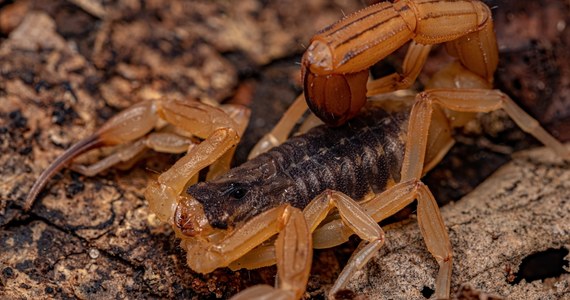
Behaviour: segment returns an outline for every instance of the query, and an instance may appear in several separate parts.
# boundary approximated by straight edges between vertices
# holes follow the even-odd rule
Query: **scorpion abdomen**
[[[315,197],[327,189],[341,191],[356,200],[361,200],[370,192],[378,193],[386,189],[388,183],[399,181],[401,167],[404,151],[404,138],[406,134],[408,113],[390,114],[378,108],[369,108],[361,115],[342,127],[332,128],[325,126],[316,127],[303,135],[291,138],[281,146],[272,149],[266,155],[272,158],[278,166],[278,177],[284,177],[280,180],[291,180],[295,183],[285,196],[286,201],[297,207],[303,208]]]

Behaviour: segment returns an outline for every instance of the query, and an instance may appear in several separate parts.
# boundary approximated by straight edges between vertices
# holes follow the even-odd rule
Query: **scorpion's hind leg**
[[[375,80],[373,80],[367,83],[367,96],[371,96],[383,93],[392,92],[398,90],[406,89],[412,86],[420,73],[427,59],[432,46],[419,44],[414,41],[411,41],[402,66],[402,73],[394,73]]]
[[[159,112],[162,118],[171,124],[204,140],[199,144],[193,147],[169,169],[160,175],[157,180],[151,181],[145,193],[145,197],[149,202],[150,208],[165,222],[171,218],[178,199],[188,182],[201,170],[213,164],[239,143],[243,124],[238,124],[222,109],[213,107],[197,102],[185,102],[173,100],[162,103]],[[217,170],[228,168],[219,166]],[[230,164],[226,159],[223,164]],[[249,115],[244,112],[245,116]]]
[[[559,156],[565,159],[570,159],[570,151],[561,143],[544,129],[538,122],[519,107],[510,97],[498,90],[476,89],[435,89],[422,92],[418,96],[418,102],[425,103],[423,110],[424,111],[432,110],[431,106],[435,103],[450,110],[460,112],[488,112],[500,109],[504,110],[522,130],[530,134],[552,150]]]
[[[418,203],[418,220],[422,235],[429,251],[436,259],[440,267],[436,282],[436,294],[438,299],[447,299],[449,295],[452,260],[452,254],[450,241],[436,202],[428,188],[420,180],[409,180],[397,184],[367,202],[360,205],[365,214],[375,222],[379,222],[393,215],[417,199]],[[347,241],[349,236],[354,233],[354,229],[349,227],[342,220],[336,219],[318,228],[313,234],[314,248],[327,248],[335,246]],[[373,249],[365,246],[360,252],[354,254],[349,263],[339,278],[343,285],[347,284],[353,273],[365,264],[380,247],[381,243]],[[341,289],[341,284],[337,281],[334,288]]]
[[[24,210],[30,209],[35,199],[51,177],[52,177],[76,157],[92,149],[107,146],[117,145],[130,142],[143,136],[154,128],[158,119],[156,112],[155,102],[151,101],[144,101],[134,105],[115,116],[108,121],[96,132],[92,135],[78,142],[68,149],[43,171],[32,187],[23,205]]]

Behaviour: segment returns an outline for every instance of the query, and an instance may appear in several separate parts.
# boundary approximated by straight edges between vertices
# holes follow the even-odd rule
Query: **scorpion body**
[[[313,128],[305,134],[291,138],[283,144],[247,162],[212,181],[199,183],[188,188],[187,192],[202,204],[209,223],[215,228],[227,229],[239,222],[246,221],[268,209],[287,203],[302,210],[313,199],[327,189],[339,191],[356,200],[363,200],[367,195],[380,193],[399,179],[404,150],[404,138],[406,134],[409,111],[389,113],[377,107],[370,107],[363,113],[343,126],[334,129],[324,125]]]

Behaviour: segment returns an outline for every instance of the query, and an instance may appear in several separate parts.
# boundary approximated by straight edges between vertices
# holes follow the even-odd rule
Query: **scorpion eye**
[[[243,198],[247,193],[247,189],[246,189],[242,187],[236,187],[230,190],[229,196],[238,200]]]

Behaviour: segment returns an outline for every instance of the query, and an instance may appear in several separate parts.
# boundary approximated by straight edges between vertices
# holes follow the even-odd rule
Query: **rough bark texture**
[[[252,107],[252,118],[235,160],[243,162],[249,149],[278,119],[299,92],[299,59],[313,32],[362,6],[361,1],[281,1],[239,0],[239,6],[230,1],[170,1],[0,0],[0,186],[0,298],[14,299],[45,298],[107,299],[112,298],[226,298],[249,285],[274,282],[275,268],[235,272],[223,269],[205,275],[193,273],[186,265],[185,256],[168,226],[160,223],[149,213],[142,193],[148,180],[171,165],[176,158],[152,153],[128,171],[111,170],[90,179],[66,170],[50,182],[29,213],[21,210],[22,201],[39,173],[67,147],[88,135],[118,111],[146,98],[183,97],[211,103],[226,102],[241,103]],[[531,163],[543,158],[521,159],[514,164],[527,170],[520,174],[546,174],[528,185],[518,184],[509,192],[519,196],[503,206],[473,204],[472,211],[479,211],[483,220],[505,225],[494,229],[456,209],[464,200],[457,201],[508,160],[514,151],[535,144],[500,113],[494,113],[458,133],[458,143],[445,160],[424,179],[441,203],[458,202],[444,209],[455,247],[454,286],[469,282],[475,290],[463,289],[463,295],[491,292],[516,298],[526,289],[539,289],[537,282],[506,286],[504,274],[515,274],[523,257],[549,247],[568,248],[568,228],[560,225],[556,234],[544,234],[555,225],[542,215],[553,212],[568,213],[568,202],[556,204],[537,198],[539,188],[554,194],[568,166],[560,163]],[[497,87],[512,96],[561,139],[569,139],[570,93],[570,3],[561,0],[535,1],[486,1],[493,9],[502,59],[495,79]],[[405,228],[389,229],[387,244],[382,253],[390,257],[375,268],[397,267],[395,276],[373,285],[418,296],[424,285],[433,289],[434,261],[425,249],[413,221]],[[306,298],[322,298],[359,241],[353,240],[342,247],[316,252]],[[449,59],[441,49],[435,50],[418,82],[418,88]],[[402,50],[375,67],[375,72],[392,72],[402,64]],[[414,253],[412,262],[424,271],[422,279],[413,283],[403,282],[412,272],[401,266]],[[568,277],[561,277],[556,288],[546,291],[541,299],[567,296]],[[481,243],[470,242],[496,238],[509,252],[492,244],[481,257],[474,252]],[[492,179],[500,186],[510,186],[512,177]],[[505,216],[521,206],[527,215]],[[497,271],[485,277],[486,266]],[[363,290],[362,284],[354,283],[352,289]],[[407,219],[413,207],[400,216]],[[486,189],[469,196],[485,195]],[[533,216],[528,226],[521,225]],[[524,245],[531,240],[534,248]]]

